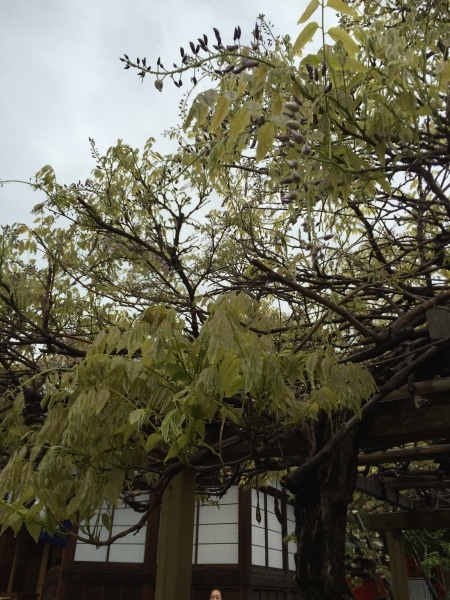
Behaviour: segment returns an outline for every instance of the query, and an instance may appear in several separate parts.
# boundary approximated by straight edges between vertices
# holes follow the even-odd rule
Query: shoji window
[[[287,532],[288,536],[295,533],[295,519],[293,506],[290,504],[286,504],[286,510]],[[296,552],[297,548],[295,541],[289,541],[287,547],[288,545],[288,566],[289,570],[295,571],[295,563],[294,556]]]
[[[232,487],[225,496],[216,503],[210,504],[198,502],[196,506],[194,532],[193,564],[238,564],[238,558],[238,487]]]
[[[278,501],[279,508],[278,515],[281,519],[281,523],[275,511],[275,497],[271,492],[259,491],[259,505],[261,520],[257,520],[258,494],[257,490],[252,490],[251,517],[252,564],[268,568],[285,569],[285,555],[288,561],[287,567],[293,571],[295,567],[293,556],[296,550],[294,542],[290,542],[287,546],[287,552],[285,552],[284,536],[294,532],[295,527],[293,511],[292,507],[286,502],[283,496]]]
[[[93,545],[79,542],[77,542],[74,559],[76,561],[80,561],[134,563],[143,563],[144,559],[146,535],[146,526],[145,526],[135,534],[131,534],[119,539],[109,546],[101,546],[98,548]],[[122,532],[139,521],[142,515],[131,508],[126,506],[119,506],[112,511],[112,528],[111,535],[114,536]],[[99,536],[100,542],[108,539],[109,533],[103,525]]]
[[[283,534],[282,523],[279,522],[275,513],[274,505],[275,497],[264,492],[259,491],[259,501],[261,520],[259,524],[257,519],[258,493],[256,490],[252,490],[252,501],[251,505],[252,517],[252,563],[256,565],[283,569]]]

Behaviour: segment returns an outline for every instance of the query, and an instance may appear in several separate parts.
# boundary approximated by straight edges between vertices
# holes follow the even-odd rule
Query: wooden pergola
[[[366,422],[361,423],[359,434],[359,464],[363,467],[392,465],[391,475],[357,475],[357,489],[402,510],[372,517],[368,525],[374,530],[386,532],[388,544],[395,600],[409,600],[402,530],[414,527],[445,528],[450,526],[450,510],[435,508],[432,512],[423,500],[414,500],[412,495],[403,493],[407,490],[450,490],[450,378],[439,378],[432,380],[415,383],[413,390],[407,385],[391,393],[381,400]],[[163,500],[160,536],[160,551],[156,587],[156,598],[176,597],[180,600],[190,600],[191,557],[179,551],[181,547],[192,547],[192,533],[195,487],[195,476],[186,470],[176,478],[169,487]],[[283,450],[286,454],[299,452],[299,438],[283,442]],[[402,475],[395,473],[395,464],[415,463],[415,468]],[[421,462],[438,460],[436,470],[416,469]],[[233,455],[246,455],[245,447],[232,449]],[[440,466],[447,462],[449,466],[448,477]]]
[[[394,600],[410,600],[406,567],[404,543],[402,531],[410,529],[444,529],[450,527],[450,509],[439,505],[439,493],[450,492],[450,415],[450,378],[439,378],[429,381],[416,383],[413,391],[406,386],[390,394],[382,401],[368,423],[362,423],[359,436],[361,451],[357,460],[361,466],[391,466],[387,473],[371,476],[358,475],[357,488],[402,510],[383,514],[370,515],[368,523],[369,529],[384,532],[388,545],[393,586]],[[416,498],[410,492],[420,490],[434,500],[427,505],[427,500]],[[395,469],[398,464],[410,466],[412,462],[415,468]],[[423,461],[428,461],[428,468],[423,468]]]

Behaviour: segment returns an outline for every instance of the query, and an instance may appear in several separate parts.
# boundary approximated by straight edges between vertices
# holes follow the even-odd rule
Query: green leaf
[[[137,424],[144,416],[145,414],[145,409],[136,409],[132,411],[131,411],[128,417],[128,422],[133,425]]]
[[[27,521],[26,523],[26,527],[29,533],[35,542],[37,542],[41,533],[42,533],[42,528],[40,524],[34,521]]]
[[[436,75],[439,81],[439,88],[442,93],[446,93],[448,90],[448,86],[450,82],[450,61],[445,60],[437,64],[436,69]]]
[[[223,96],[219,96],[214,114],[212,118],[210,126],[210,130],[213,131],[219,127],[225,118],[228,113],[230,107],[230,103],[228,99]]]
[[[106,388],[101,388],[95,398],[95,411],[97,415],[101,412],[108,402],[110,398],[110,391]]]
[[[293,50],[296,55],[300,54],[303,48],[313,37],[318,27],[318,23],[312,22],[307,24],[303,30],[300,33],[293,45]]]
[[[302,14],[297,23],[297,24],[301,24],[307,21],[314,13],[319,6],[320,4],[319,0],[311,0],[305,10]]]
[[[358,19],[358,14],[356,10],[343,2],[342,0],[327,0],[327,6],[335,10],[340,13],[345,14],[354,18],[354,19]]]
[[[161,435],[158,433],[153,433],[148,436],[148,437],[145,444],[145,450],[150,453],[153,449],[157,447],[161,440]]]
[[[256,152],[256,161],[258,162],[262,160],[266,155],[271,148],[273,144],[275,137],[275,125],[271,122],[267,122],[260,127],[258,135],[258,142]]]
[[[235,141],[241,132],[247,127],[250,122],[250,114],[246,108],[241,107],[236,113],[232,121],[229,136],[230,141]]]
[[[171,459],[177,456],[180,450],[179,446],[178,445],[176,440],[170,447],[168,451],[164,460],[164,462],[166,462]]]
[[[102,523],[109,533],[111,533],[112,529],[112,521],[110,513],[104,512],[101,514]]]
[[[306,363],[306,369],[310,383],[311,383],[312,387],[314,387],[315,383],[315,371],[317,366],[319,362],[319,358],[318,354],[314,353],[310,353],[308,357]]]
[[[117,344],[121,336],[121,332],[119,327],[114,326],[109,329],[106,341],[105,353],[109,354],[113,351]]]
[[[356,55],[359,51],[359,46],[347,32],[339,27],[331,27],[327,32],[330,36],[335,42],[340,41],[343,43],[345,50],[351,55]]]
[[[257,101],[253,100],[249,100],[249,101],[244,102],[243,107],[247,110],[251,117],[255,117],[256,118],[262,115],[263,111],[263,107],[261,103]]]

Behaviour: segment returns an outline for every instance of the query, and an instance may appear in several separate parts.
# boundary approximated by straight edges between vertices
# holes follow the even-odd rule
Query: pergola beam
[[[385,486],[374,480],[358,475],[356,483],[356,489],[377,499],[388,503],[394,506],[398,506],[407,510],[414,510],[414,500],[411,498],[400,494],[396,491],[387,486]]]
[[[374,531],[414,529],[442,529],[450,527],[450,510],[446,509],[431,511],[423,511],[415,510],[408,512],[403,512],[376,514],[368,515],[368,527]]]
[[[426,460],[445,456],[450,457],[450,444],[437,444],[439,445],[422,446],[375,452],[367,454],[361,452],[358,457],[358,464],[361,465],[373,466],[382,464],[386,464],[410,460],[414,461],[419,460]]]

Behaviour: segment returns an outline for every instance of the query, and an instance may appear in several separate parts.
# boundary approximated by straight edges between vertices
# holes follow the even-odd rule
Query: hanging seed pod
[[[290,111],[295,113],[296,112],[299,110],[299,105],[295,102],[286,102],[285,104],[285,108]]]
[[[314,77],[314,69],[312,65],[308,63],[305,66],[308,73],[310,79],[312,80]]]
[[[298,199],[299,198],[299,194],[297,191],[293,190],[281,197],[281,202],[284,204],[289,204]]]
[[[327,85],[326,85],[324,89],[324,93],[329,93],[331,91],[332,87],[332,83],[330,80]]]
[[[295,169],[292,171],[291,178],[292,178],[294,183],[299,183],[301,179],[300,175]]]
[[[312,151],[312,149],[310,145],[306,144],[304,144],[301,149],[304,155],[310,155]]]
[[[294,169],[298,168],[299,164],[299,161],[294,159],[292,160],[286,160],[286,162],[289,167],[289,168]]]
[[[300,129],[300,122],[296,120],[288,120],[285,125],[286,125],[287,128],[292,130],[296,130]]]
[[[246,59],[243,64],[246,68],[253,68],[258,66],[259,65],[259,61],[250,59]]]
[[[158,91],[161,92],[163,88],[163,80],[159,79],[156,79],[154,83],[155,86]]]
[[[261,514],[260,506],[259,505],[256,507],[256,511],[255,515],[256,521],[260,524],[262,519]]]
[[[305,141],[305,139],[303,135],[294,130],[291,131],[291,136],[294,141],[298,144],[303,144]]]
[[[220,34],[217,28],[213,27],[214,34],[215,34],[218,45],[221,46],[222,44],[222,42]]]
[[[294,180],[293,176],[288,176],[280,181],[280,185],[286,185],[290,184],[294,182]]]
[[[321,68],[321,73],[323,77],[326,75],[327,70],[327,66],[325,62],[323,62]]]
[[[279,504],[278,491],[278,489],[274,499],[274,512],[277,519],[280,524],[283,524],[283,520],[282,515]]]

